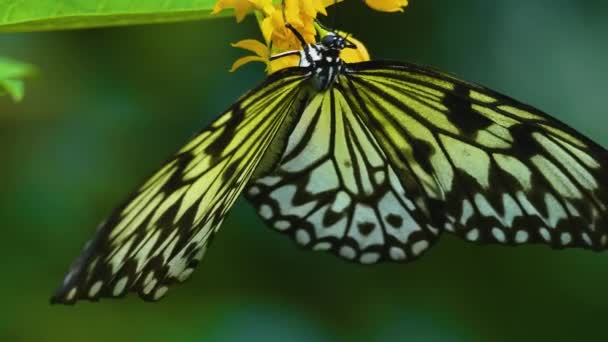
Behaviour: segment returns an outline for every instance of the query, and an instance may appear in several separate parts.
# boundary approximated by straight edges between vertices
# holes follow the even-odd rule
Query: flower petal
[[[252,62],[261,62],[266,64],[267,63],[267,59],[262,57],[256,56],[246,56],[238,59],[234,62],[230,70],[228,71],[233,72],[238,68],[247,63]]]
[[[235,16],[237,22],[241,22],[249,11],[254,7],[248,0],[218,0],[213,9],[212,14],[214,15],[226,8],[234,8]]]
[[[299,63],[299,56],[293,55],[289,56],[285,56],[271,61],[268,67],[268,73],[270,74],[285,68],[297,66]]]
[[[387,12],[398,12],[398,11],[402,12],[404,7],[408,6],[408,0],[364,0],[365,3],[371,8],[378,11]]]
[[[272,37],[272,35],[274,30],[274,26],[272,17],[265,17],[260,24],[260,28],[265,41],[270,44]]]
[[[231,46],[244,49],[255,53],[258,57],[268,58],[269,55],[268,48],[266,45],[254,39],[246,39],[235,43],[231,44]]]
[[[354,44],[357,48],[346,48],[341,51],[340,56],[346,63],[354,63],[366,61],[369,61],[370,59],[369,53],[363,43],[349,35],[348,41]]]
[[[273,0],[242,0],[244,1],[248,1],[254,7],[260,11],[261,11],[267,16],[271,15],[275,10],[276,9],[272,1]]]
[[[303,26],[303,23],[301,17],[300,0],[285,0],[285,5],[284,9],[285,13],[285,18],[289,23],[295,27]]]

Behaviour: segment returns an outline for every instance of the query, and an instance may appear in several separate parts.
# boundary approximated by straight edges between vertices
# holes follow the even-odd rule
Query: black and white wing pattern
[[[416,202],[408,191],[403,187],[396,170],[362,118],[353,111],[342,92],[334,88],[314,95],[291,132],[279,166],[271,172],[251,182],[244,194],[255,207],[259,215],[269,226],[290,236],[300,245],[315,250],[327,250],[349,260],[367,264],[387,259],[399,261],[415,259],[431,246],[439,235],[439,228],[432,225],[424,199]]]
[[[51,299],[53,303],[73,303],[79,299],[97,300],[101,297],[120,297],[132,290],[147,300],[156,300],[162,297],[172,283],[181,282],[187,279],[204,254],[208,244],[227,213],[249,180],[286,118],[292,115],[303,94],[301,84],[307,77],[299,70],[290,69],[275,74],[242,98],[185,146],[143,185],[100,226],[93,240],[88,243]]]
[[[358,114],[363,126],[368,127],[407,192],[411,189],[422,189],[432,217],[426,224],[452,232],[467,240],[480,243],[520,244],[525,243],[543,243],[555,248],[579,247],[597,250],[606,249],[608,241],[608,152],[600,146],[539,110],[487,89],[423,67],[395,62],[366,62],[348,65],[335,86],[344,95],[349,109]]]
[[[556,248],[575,247],[602,250],[608,246],[608,151],[572,129],[536,109],[482,87],[416,65],[392,62],[341,63],[337,57],[323,58],[323,53],[337,54],[343,45],[316,46],[319,66],[289,68],[276,73],[236,103],[183,148],[123,204],[100,227],[96,235],[72,267],[51,302],[72,303],[80,299],[96,300],[102,297],[120,297],[133,290],[146,300],[159,300],[171,284],[186,280],[202,257],[212,236],[243,189],[265,223],[291,237],[299,244],[310,249],[328,251],[352,261],[368,264],[384,261],[410,261],[424,254],[446,230],[472,242],[509,244],[544,243]]]

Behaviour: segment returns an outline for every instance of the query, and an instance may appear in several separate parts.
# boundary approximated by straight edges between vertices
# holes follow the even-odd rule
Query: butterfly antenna
[[[350,48],[355,49],[358,47],[355,44],[348,40],[349,36],[351,36],[351,33],[347,33],[345,37],[344,36],[344,40],[346,43],[346,48]]]

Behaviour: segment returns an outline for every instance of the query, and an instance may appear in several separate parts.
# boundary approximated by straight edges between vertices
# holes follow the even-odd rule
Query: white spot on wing
[[[502,229],[495,227],[491,230],[493,237],[499,242],[503,243],[506,242],[506,238],[505,234]]]
[[[72,287],[68,292],[66,296],[66,300],[68,301],[72,301],[75,298],[76,294],[77,291],[75,287]]]
[[[89,290],[89,294],[88,292],[89,297],[95,297],[101,289],[103,284],[102,281],[98,280],[93,284]]]
[[[309,234],[306,230],[302,229],[297,229],[295,237],[297,242],[302,245],[307,245],[310,241],[311,239]]]
[[[273,212],[272,207],[266,204],[262,204],[259,208],[259,213],[261,217],[267,220],[271,219],[273,216]]]
[[[563,232],[560,236],[560,238],[562,245],[567,245],[571,243],[572,242],[572,238],[571,234],[567,232]]]
[[[260,194],[260,190],[258,186],[251,186],[248,191],[248,194],[251,196],[255,196],[259,194]]]
[[[551,240],[551,235],[548,229],[544,227],[541,227],[539,231],[541,236],[546,242],[550,242]]]
[[[113,294],[114,296],[118,296],[124,292],[126,285],[128,281],[128,277],[127,276],[123,276],[120,280],[117,281],[115,285],[113,290]]]
[[[399,261],[404,260],[406,257],[405,251],[402,249],[398,247],[391,247],[389,251],[390,258],[394,260]]]
[[[380,184],[384,183],[384,182],[386,178],[385,172],[383,170],[379,170],[374,173],[374,177],[376,184]]]
[[[274,228],[278,230],[283,231],[290,228],[291,224],[289,221],[285,220],[279,220],[275,222],[274,223]]]
[[[380,260],[380,255],[379,253],[371,252],[367,252],[369,253],[364,253],[364,254],[360,256],[359,262],[363,264],[372,264],[378,262],[379,258]]]
[[[269,175],[258,179],[257,178],[256,183],[259,183],[268,186],[274,186],[279,183],[282,179],[280,176]]]
[[[588,246],[592,246],[592,241],[588,233],[584,232],[581,235],[583,239]]]
[[[348,246],[342,246],[339,251],[339,254],[343,257],[350,260],[354,259],[356,255],[356,252],[352,247]]]
[[[153,296],[154,301],[159,299],[165,295],[168,289],[168,287],[164,286],[162,286],[157,289],[156,290]]]
[[[528,241],[529,236],[528,232],[527,232],[523,230],[520,230],[516,232],[515,237],[515,242],[518,243],[524,243]]]
[[[327,242],[328,241],[324,241],[318,243],[313,246],[313,250],[318,251],[325,251],[331,249],[332,246],[331,243]]]
[[[479,230],[476,228],[472,228],[474,229],[469,230],[466,235],[466,239],[470,241],[477,241],[479,238]]]
[[[429,243],[425,240],[422,240],[417,242],[412,245],[412,253],[414,256],[418,256],[419,255],[429,247]]]

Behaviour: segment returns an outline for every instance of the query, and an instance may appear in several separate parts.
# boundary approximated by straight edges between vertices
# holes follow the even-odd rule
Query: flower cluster
[[[286,26],[286,21],[299,32],[307,43],[314,43],[320,26],[314,24],[318,14],[327,15],[326,8],[343,0],[284,0],[280,3],[275,3],[271,0],[218,0],[213,12],[215,14],[226,8],[234,8],[235,15],[237,22],[241,22],[247,13],[253,10],[264,38],[264,43],[251,39],[242,40],[232,45],[252,52],[256,55],[243,57],[235,61],[231,69],[233,71],[244,64],[254,61],[266,63],[268,74],[284,68],[297,65],[299,61],[298,56],[294,55],[287,56],[270,61],[270,56],[284,51],[301,50],[301,45],[296,36]],[[391,12],[402,11],[407,4],[407,0],[363,0],[369,7],[378,11]],[[342,58],[347,62],[356,62],[369,60],[369,56],[363,44],[349,35],[348,39],[356,45],[358,49],[346,49],[342,51]]]

